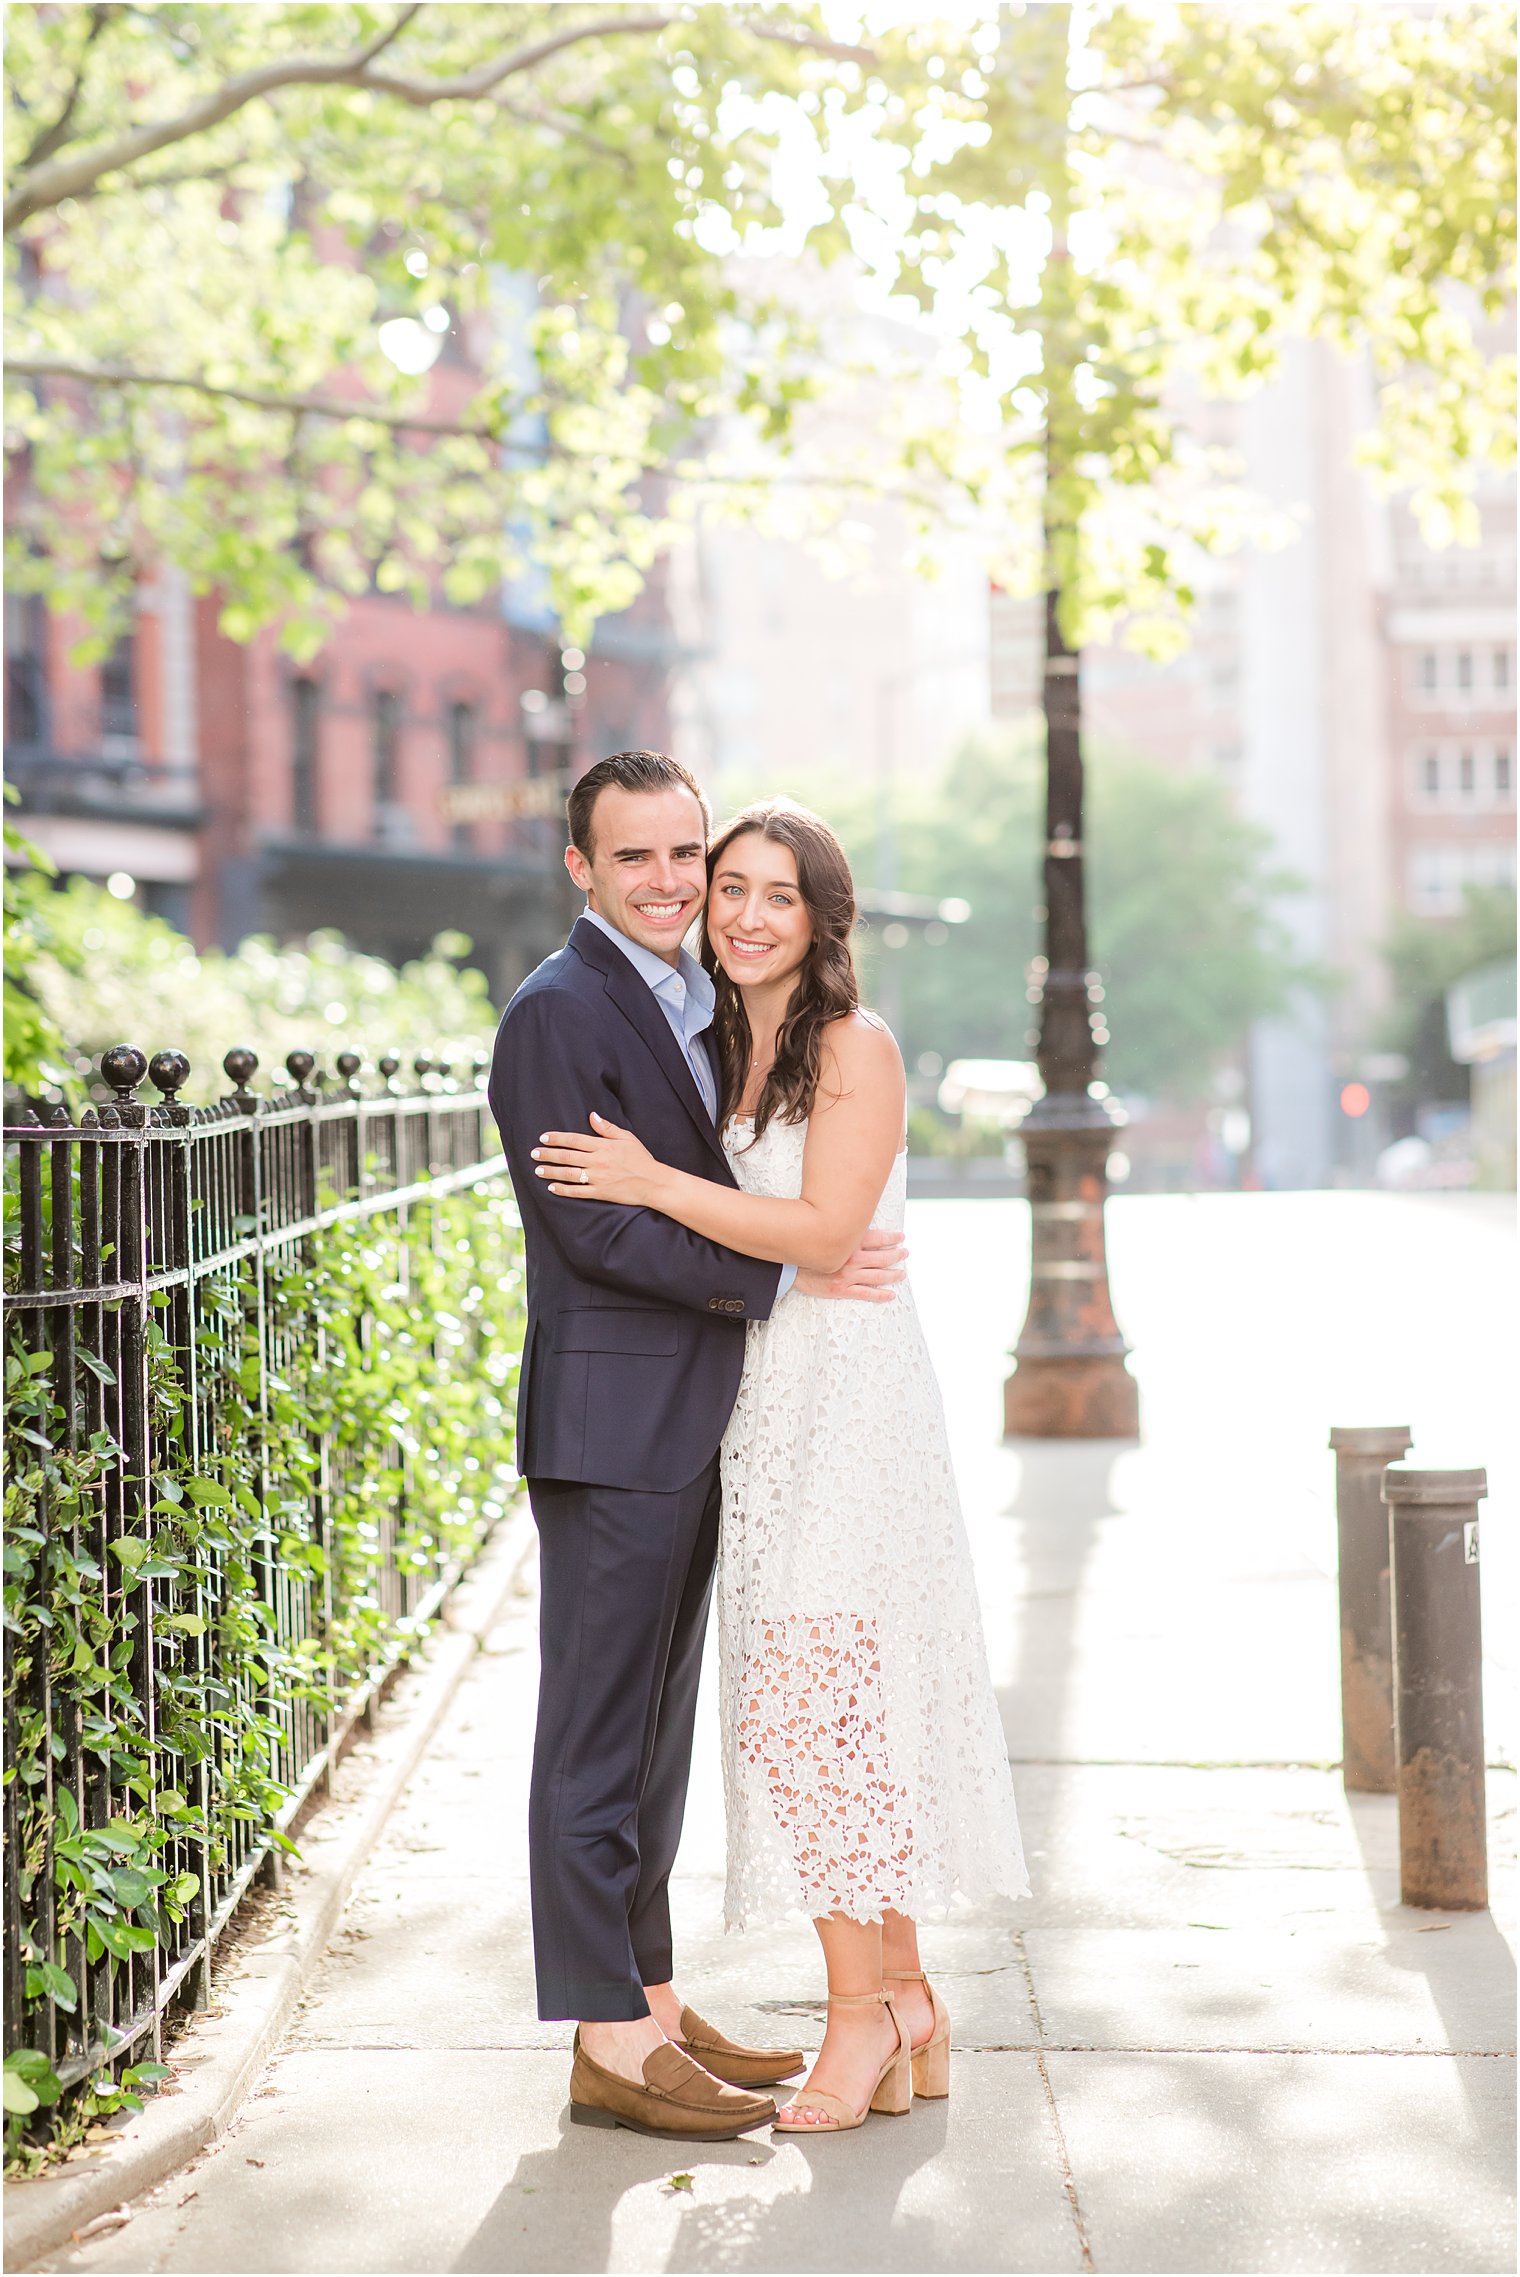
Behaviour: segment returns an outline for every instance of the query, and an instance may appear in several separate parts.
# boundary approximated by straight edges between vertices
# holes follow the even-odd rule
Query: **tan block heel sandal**
[[[900,2116],[910,2110],[912,2099],[912,2044],[888,1992],[884,1991],[855,1995],[827,1995],[831,2006],[860,2007],[880,2003],[887,2008],[897,2035],[897,2047],[884,2064],[865,2108],[858,2111],[830,2091],[803,2088],[778,2114],[772,2126],[775,2133],[817,2134],[858,2129],[871,2111]],[[808,2111],[820,2114],[818,2120],[789,2122],[789,2114]]]
[[[911,2061],[913,2095],[925,2099],[947,2098],[950,2091],[950,2019],[945,2005],[923,1972],[884,1972],[886,1983],[903,1982],[921,1983],[932,2005],[934,2026],[926,2044],[912,2050]]]

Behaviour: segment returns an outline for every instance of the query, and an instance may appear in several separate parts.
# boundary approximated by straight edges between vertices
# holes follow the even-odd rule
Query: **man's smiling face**
[[[688,789],[675,785],[649,791],[631,791],[610,783],[597,798],[591,815],[592,855],[589,862],[574,845],[566,850],[566,865],[577,888],[586,894],[591,908],[626,937],[675,966],[684,935],[703,908],[707,889],[705,822],[699,801]]]

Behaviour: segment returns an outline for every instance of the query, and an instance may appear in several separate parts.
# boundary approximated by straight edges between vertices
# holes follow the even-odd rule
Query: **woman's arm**
[[[593,1115],[594,1135],[547,1132],[533,1152],[539,1175],[560,1198],[619,1202],[654,1209],[702,1235],[752,1256],[832,1274],[858,1246],[883,1191],[902,1136],[905,1088],[901,1059],[889,1030],[858,1014],[835,1022],[824,1038],[819,1091],[808,1126],[801,1197],[794,1200],[750,1195],[661,1165],[632,1137]]]

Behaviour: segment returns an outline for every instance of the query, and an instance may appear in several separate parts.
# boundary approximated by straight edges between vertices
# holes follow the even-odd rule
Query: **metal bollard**
[[[1411,1445],[1412,1435],[1407,1426],[1332,1428],[1329,1443],[1335,1454],[1343,1732],[1343,1784],[1349,1792],[1391,1793],[1395,1791],[1393,1680],[1389,1568],[1389,1516],[1382,1499],[1382,1473]]]
[[[1402,1903],[1413,1906],[1475,1911],[1487,1907],[1486,1840],[1477,1505],[1487,1492],[1484,1469],[1428,1471],[1395,1464],[1384,1473],[1383,1494],[1390,1516],[1396,1757]]]

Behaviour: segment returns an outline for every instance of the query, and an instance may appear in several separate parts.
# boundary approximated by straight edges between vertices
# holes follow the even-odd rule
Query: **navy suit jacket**
[[[651,989],[621,950],[596,927],[580,919],[565,948],[546,960],[520,987],[501,1018],[488,1088],[524,1224],[529,1311],[518,1393],[517,1462],[521,1475],[672,1493],[697,1478],[716,1452],[736,1397],[744,1356],[744,1322],[769,1316],[782,1268],[731,1251],[650,1210],[552,1196],[535,1176],[530,1151],[547,1130],[586,1131],[592,1110],[633,1131],[661,1162],[730,1186],[736,1183],[684,1055]]]

